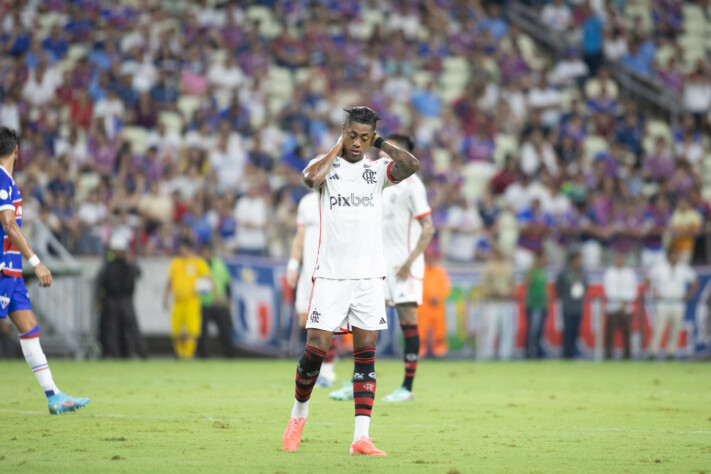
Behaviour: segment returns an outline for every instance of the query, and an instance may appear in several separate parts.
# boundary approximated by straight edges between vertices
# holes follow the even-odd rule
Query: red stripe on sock
[[[355,396],[354,401],[356,405],[367,405],[371,407],[372,407],[374,402],[374,398],[366,397],[356,397]]]
[[[355,412],[355,416],[366,416],[370,417],[372,413],[372,410],[364,409],[356,409]]]
[[[362,348],[353,352],[354,355],[358,355],[361,354],[368,352],[375,352],[375,346],[368,346],[363,348]]]
[[[314,346],[313,346],[306,344],[305,347],[306,350],[311,352],[315,354],[316,355],[324,356],[326,353],[326,351],[324,351]]]

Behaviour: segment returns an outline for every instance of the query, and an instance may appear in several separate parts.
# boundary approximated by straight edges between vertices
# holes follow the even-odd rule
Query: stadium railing
[[[45,352],[73,357],[77,359],[97,357],[100,353],[96,338],[97,331],[92,302],[92,283],[85,278],[78,262],[43,223],[38,220],[34,220],[23,228],[33,249],[52,272],[54,281],[50,289],[40,288],[31,266],[25,262],[23,272],[34,311],[42,329],[42,342]]]
[[[682,113],[681,106],[682,102],[680,94],[650,83],[647,79],[637,76],[630,71],[621,67],[610,68],[610,72],[622,91],[639,99],[668,116],[671,126],[675,128]],[[576,46],[565,35],[557,35],[540,21],[534,9],[518,2],[514,1],[508,3],[506,15],[509,20],[540,43],[553,51],[557,57],[562,57],[567,49]]]

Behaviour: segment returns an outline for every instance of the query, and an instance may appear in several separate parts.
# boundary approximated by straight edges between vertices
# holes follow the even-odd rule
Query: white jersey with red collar
[[[417,220],[431,213],[431,209],[428,203],[424,185],[419,177],[412,175],[397,186],[386,190],[383,194],[383,234],[385,257],[388,272],[394,272],[406,261],[417,243],[422,232],[422,227]],[[411,276],[420,279],[424,277],[424,257],[422,253],[411,266]]]
[[[386,269],[383,253],[383,240],[382,227],[383,189],[396,183],[390,176],[392,160],[382,159],[375,161],[365,158],[355,163],[350,162],[343,158],[337,157],[331,167],[325,180],[319,189],[320,225],[319,246],[314,278],[339,279],[357,279],[382,278],[386,276]]]

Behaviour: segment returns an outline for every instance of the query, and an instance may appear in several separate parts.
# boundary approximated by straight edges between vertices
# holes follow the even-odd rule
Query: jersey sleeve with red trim
[[[414,174],[409,180],[408,206],[410,211],[415,218],[415,219],[419,219],[431,213],[431,209],[427,200],[426,190],[421,180]]]
[[[400,183],[400,181],[396,181],[392,178],[391,173],[392,165],[395,163],[391,160],[386,158],[382,158],[377,162],[382,162],[382,165],[380,169],[384,170],[383,177],[382,176],[383,189]]]

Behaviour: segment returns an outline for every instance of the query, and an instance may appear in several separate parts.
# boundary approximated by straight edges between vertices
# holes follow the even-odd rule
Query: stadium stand
[[[380,134],[403,132],[413,135],[446,256],[448,216],[465,201],[476,210],[493,192],[495,205],[476,236],[474,258],[485,256],[496,236],[495,220],[502,210],[538,199],[554,223],[551,241],[561,244],[597,239],[606,250],[622,237],[632,237],[640,250],[646,234],[638,231],[640,222],[651,223],[657,198],[664,195],[673,205],[684,196],[705,219],[711,211],[711,154],[709,146],[709,109],[711,105],[711,8],[708,3],[667,0],[592,1],[512,2],[502,10],[498,2],[426,0],[406,2],[339,1],[175,2],[146,1],[123,4],[88,0],[0,2],[0,124],[22,130],[22,161],[18,181],[26,190],[25,220],[42,220],[73,253],[101,253],[116,228],[130,233],[132,250],[139,255],[172,255],[180,230],[189,227],[197,242],[213,241],[226,251],[234,251],[240,224],[229,211],[251,186],[260,186],[269,211],[267,254],[285,257],[298,199],[305,193],[297,174],[310,159],[337,140],[344,106],[367,103],[381,114]],[[653,102],[629,101],[638,82],[682,108],[669,111]],[[564,42],[556,47],[527,33],[524,18],[560,32]],[[491,182],[502,170],[507,156],[518,164],[514,180],[495,190]],[[583,219],[606,231],[604,237],[560,232]],[[708,227],[705,223],[692,258],[698,263],[708,262]],[[535,15],[522,16],[515,6]]]

